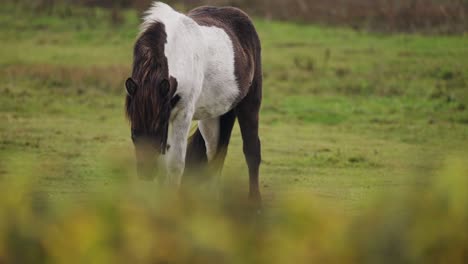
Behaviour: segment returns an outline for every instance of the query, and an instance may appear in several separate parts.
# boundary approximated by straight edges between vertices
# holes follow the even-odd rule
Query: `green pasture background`
[[[438,228],[436,221],[424,223],[435,214],[444,227],[439,236],[430,237],[439,251],[428,251],[436,256],[449,256],[460,263],[467,259],[466,236],[456,237],[468,229],[445,233],[453,219],[460,219],[453,227],[467,228],[467,196],[460,184],[466,183],[468,147],[468,37],[464,35],[435,35],[370,33],[337,26],[331,27],[280,22],[258,18],[254,20],[263,44],[264,92],[260,129],[262,145],[261,186],[265,210],[278,210],[266,216],[267,223],[286,213],[286,222],[297,224],[298,230],[280,225],[280,229],[270,229],[279,237],[284,235],[286,252],[295,252],[299,263],[333,256],[332,260],[351,262],[398,259],[416,261],[425,251],[417,248],[406,255],[392,254],[408,248],[390,247],[380,252],[377,245],[373,255],[352,255],[373,250],[363,236],[362,250],[351,253],[326,242],[329,235],[336,234],[358,239],[344,230],[353,230],[352,226],[337,224],[358,217],[362,228],[370,218],[382,241],[399,241],[394,234],[405,234],[404,222],[384,222],[389,217],[382,211],[398,202],[396,213],[412,211],[411,203],[401,197],[425,197],[439,205],[438,186],[442,186],[442,201],[462,200],[455,203],[458,211],[452,215],[443,206],[423,207],[424,228]],[[0,210],[0,225],[4,240],[0,245],[0,262],[14,260],[14,248],[20,249],[24,244],[10,244],[7,230],[18,230],[20,239],[31,230],[22,227],[37,227],[36,221],[17,220],[14,209],[22,208],[23,203],[42,201],[53,208],[64,203],[88,208],[78,212],[87,222],[90,216],[100,225],[86,224],[89,235],[70,238],[78,244],[100,236],[92,234],[113,217],[106,214],[93,214],[100,208],[116,208],[112,198],[120,199],[123,186],[130,186],[147,200],[158,199],[157,186],[135,180],[133,149],[128,123],[124,114],[124,81],[130,74],[133,43],[138,32],[139,14],[132,10],[122,10],[117,24],[109,10],[98,8],[56,8],[50,13],[35,12],[10,4],[0,6],[0,182],[5,194],[10,193],[14,199],[5,199],[4,210]],[[246,199],[248,178],[238,126],[235,127],[226,162],[221,198],[234,191],[236,199]],[[77,261],[103,254],[105,260],[112,260],[112,252],[103,253],[101,243],[89,253],[86,247],[55,252],[53,245],[62,244],[61,240],[44,242],[36,242],[58,262],[74,255]],[[251,263],[268,259],[248,259],[254,252],[233,249],[225,258],[237,257]],[[301,240],[298,232],[318,234],[318,240]],[[40,199],[28,192],[21,198],[25,186],[33,186]],[[142,208],[140,214],[157,214],[149,207]],[[333,228],[313,229],[328,221]],[[440,245],[452,242],[454,253]],[[11,184],[26,176],[29,183]],[[56,229],[73,233],[74,226]],[[316,254],[309,255],[310,245],[316,245]],[[439,175],[440,184],[434,186],[433,175]],[[293,250],[290,245],[311,242]],[[211,236],[206,245],[217,245]],[[236,248],[227,242],[219,247]],[[215,216],[203,224],[210,226]],[[379,200],[385,194],[393,198]],[[9,220],[19,224],[11,228]],[[172,259],[164,254],[157,258]],[[82,228],[78,218],[77,229]]]

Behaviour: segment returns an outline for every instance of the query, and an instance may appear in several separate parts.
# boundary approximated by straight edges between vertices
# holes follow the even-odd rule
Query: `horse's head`
[[[180,98],[178,95],[174,96],[177,84],[176,79],[162,79],[158,84],[154,84],[143,82],[142,84],[138,83],[132,78],[128,78],[125,84],[127,93],[126,106],[127,115],[131,124],[131,137],[135,147],[138,173],[141,178],[146,178],[153,179],[156,168],[156,160],[161,154],[164,155],[169,147],[167,144],[170,114],[172,108],[176,105]]]
[[[171,109],[176,105],[180,98],[176,93],[177,87],[177,82],[175,78],[169,76],[169,72],[167,60],[164,53],[164,45],[166,42],[166,35],[163,24],[159,23],[155,23],[150,26],[141,34],[134,47],[134,56],[132,77],[127,79],[125,84],[127,93],[126,102],[126,112],[131,124],[131,136],[136,150],[137,166],[139,176],[143,178],[153,178],[157,164],[156,160],[159,155],[164,154],[168,150],[167,140]]]

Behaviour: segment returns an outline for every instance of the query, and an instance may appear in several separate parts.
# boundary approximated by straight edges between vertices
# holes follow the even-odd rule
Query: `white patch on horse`
[[[209,161],[213,160],[217,152],[219,139],[220,129],[220,122],[219,118],[215,118],[211,119],[208,119],[199,121],[198,124],[200,131],[205,142],[206,148],[206,152],[208,160]]]
[[[235,101],[238,97],[240,92],[236,81],[234,61],[234,51],[232,41],[224,30],[216,27],[210,27],[200,26],[206,49],[206,55],[204,79],[202,92],[196,103],[195,114],[195,119],[201,120],[220,116],[228,112]]]

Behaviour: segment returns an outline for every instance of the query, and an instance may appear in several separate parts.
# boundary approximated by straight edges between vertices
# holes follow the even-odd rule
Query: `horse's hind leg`
[[[211,118],[213,119],[208,119],[199,121],[198,124],[200,131],[205,142],[206,152],[208,162],[212,161],[215,155],[216,155],[219,138],[220,127],[219,118]]]
[[[216,154],[211,164],[214,169],[220,173],[224,164],[225,158],[227,154],[229,144],[233,127],[235,122],[236,116],[234,109],[222,115],[219,119],[219,137]]]
[[[219,197],[221,193],[221,180],[222,182],[221,174],[227,152],[232,130],[235,120],[235,115],[233,111],[230,111],[220,117],[206,120],[199,121],[199,128],[205,142],[206,148],[206,153],[208,160],[208,165],[206,173],[213,178],[210,179],[212,189]]]
[[[207,154],[209,165],[210,170],[214,173],[220,174],[224,163],[225,158],[227,154],[228,147],[230,140],[231,134],[236,117],[234,111],[231,111],[217,118],[208,120],[204,120],[199,122],[199,127],[205,141]]]
[[[254,85],[242,102],[237,106],[236,111],[241,131],[243,142],[243,149],[249,171],[249,198],[254,201],[259,202],[261,199],[259,187],[259,168],[261,161],[261,146],[258,133],[259,125],[259,113],[261,101],[261,90],[260,86],[256,86]]]

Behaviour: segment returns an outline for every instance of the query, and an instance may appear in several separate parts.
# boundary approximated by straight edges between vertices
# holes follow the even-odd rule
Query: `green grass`
[[[262,189],[267,205],[275,207],[276,197],[284,193],[292,197],[309,197],[353,213],[358,211],[373,197],[384,191],[398,194],[414,181],[413,174],[431,175],[448,155],[468,154],[468,36],[381,35],[342,29],[255,20],[263,43],[264,97],[260,126],[263,151],[261,174]],[[2,44],[0,54],[0,177],[11,177],[21,173],[21,168],[31,161],[37,163],[39,187],[56,201],[66,198],[81,200],[89,195],[112,187],[114,183],[123,181],[120,171],[133,176],[133,148],[123,110],[124,94],[123,83],[130,73],[132,45],[138,32],[138,15],[132,11],[125,11],[123,25],[111,25],[109,12],[99,9],[60,9],[49,15],[28,12],[13,6],[5,5],[0,8],[0,37]],[[226,163],[225,178],[242,180],[247,189],[247,172],[243,156],[239,131],[236,126]]]

